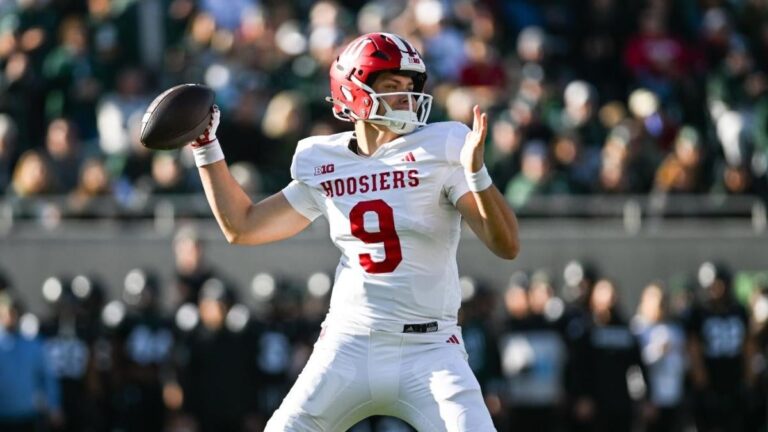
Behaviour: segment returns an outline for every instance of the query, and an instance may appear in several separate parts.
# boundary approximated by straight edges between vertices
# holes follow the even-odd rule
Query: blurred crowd
[[[163,281],[152,267],[129,270],[121,287],[106,287],[102,275],[50,275],[39,288],[48,310],[26,311],[18,294],[23,288],[28,296],[34,288],[14,286],[9,276],[0,278],[0,431],[228,432],[260,431],[301,371],[320,332],[332,285],[330,274],[320,271],[303,280],[269,273],[256,273],[247,287],[232,282],[205,258],[205,245],[193,229],[186,227],[178,232],[173,242],[175,265],[172,279]],[[768,427],[768,274],[737,275],[722,264],[707,261],[682,280],[648,281],[633,312],[621,298],[624,291],[587,261],[571,261],[560,271],[516,271],[503,289],[491,288],[478,278],[461,277],[462,305],[459,318],[470,364],[481,385],[498,431],[532,432],[565,431],[617,432],[644,431],[761,432]],[[352,432],[408,432],[413,430],[396,419],[384,417],[363,421]]]
[[[436,97],[431,121],[450,120],[470,122],[472,104],[479,103],[492,117],[487,159],[494,181],[515,207],[524,208],[534,197],[558,194],[718,194],[768,197],[768,107],[766,71],[768,61],[768,0],[368,0],[277,1],[265,0],[0,0],[0,192],[4,199],[25,202],[24,198],[58,194],[56,205],[16,209],[29,215],[111,216],[142,205],[148,196],[197,192],[201,189],[188,151],[148,153],[138,142],[142,113],[154,96],[178,82],[201,82],[213,87],[224,116],[219,135],[237,178],[252,194],[276,192],[288,181],[288,166],[297,140],[311,134],[331,134],[349,126],[333,119],[328,102],[328,67],[342,46],[361,32],[389,31],[401,34],[421,50],[428,64],[427,90]]]

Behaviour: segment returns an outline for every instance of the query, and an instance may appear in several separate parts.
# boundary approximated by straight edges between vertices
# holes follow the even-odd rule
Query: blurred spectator
[[[591,319],[589,300],[593,287],[599,276],[598,270],[594,264],[587,260],[570,260],[563,269],[562,274],[563,285],[561,289],[561,295],[566,307],[559,322],[559,328],[568,353],[564,367],[563,377],[564,403],[566,407],[573,406],[581,395],[581,359],[575,353],[582,349],[583,341],[590,325]],[[573,430],[579,430],[579,425],[584,422],[574,410],[565,410],[564,415],[567,427]]]
[[[128,50],[132,50],[135,44],[121,38],[117,14],[116,10],[121,8],[113,6],[113,2],[102,0],[87,0],[88,20],[87,24],[93,60],[96,67],[96,74],[99,80],[105,84],[105,89],[113,86],[116,70],[120,62],[129,59]]]
[[[717,194],[740,195],[755,195],[765,197],[768,190],[765,177],[756,177],[751,164],[744,163],[736,165],[724,164],[719,165],[715,173],[716,177],[711,192]]]
[[[39,424],[56,427],[61,425],[62,421],[59,386],[46,361],[42,343],[36,338],[30,338],[22,334],[19,329],[20,308],[6,291],[0,294],[0,429],[10,432],[36,431]]]
[[[141,191],[147,194],[166,195],[170,195],[187,193],[193,190],[189,173],[185,170],[180,161],[172,152],[156,152],[152,154],[151,173],[150,177],[143,176],[137,181],[136,188]]]
[[[441,104],[439,96],[434,106],[444,105],[445,113],[445,117],[450,120],[461,122],[467,124],[472,121],[472,107],[479,102],[476,97],[476,95],[471,89],[463,87],[443,86],[435,91],[439,94],[444,93],[445,99]]]
[[[587,82],[581,81],[572,81],[567,85],[563,94],[564,107],[560,115],[559,122],[552,127],[562,133],[572,133],[578,136],[584,146],[591,148],[598,147],[605,141],[605,129],[598,117],[598,102],[595,88]]]
[[[21,52],[13,52],[6,62],[0,61],[0,66],[4,65],[0,74],[0,111],[8,113],[18,127],[18,135],[19,151],[23,151],[41,142],[45,127],[45,117],[43,112],[44,98],[43,90],[44,83],[28,54]]]
[[[654,408],[646,426],[649,432],[670,432],[682,430],[682,412],[684,401],[686,364],[685,351],[685,336],[682,326],[669,316],[666,295],[661,284],[652,282],[643,289],[636,314],[631,323],[632,330],[639,341],[643,361],[647,368],[650,387],[649,399]]]
[[[35,67],[39,66],[40,55],[51,47],[55,42],[56,13],[47,6],[46,2],[38,0],[29,0],[16,2],[15,11],[13,7],[8,11],[9,25],[16,33],[18,40],[18,48],[22,51],[31,54],[35,60]]]
[[[330,304],[330,293],[332,286],[332,279],[326,272],[316,272],[309,276],[307,280],[307,295],[304,296],[301,307],[302,325],[307,333],[294,347],[294,364],[306,364],[313,350],[313,343],[318,339],[322,331],[322,326]]]
[[[96,78],[105,85],[104,90],[114,89],[116,77],[124,66],[132,67],[139,64],[150,70],[158,70],[162,62],[163,48],[166,43],[165,36],[165,22],[169,17],[164,16],[163,9],[169,2],[150,0],[138,2],[117,3],[107,0],[87,0],[88,17],[87,21],[90,43],[89,48]]]
[[[696,56],[692,49],[688,47],[684,41],[670,33],[668,26],[668,18],[663,12],[656,8],[648,7],[638,15],[638,32],[630,37],[625,48],[625,62],[632,76],[639,85],[648,88],[659,96],[664,101],[670,100],[674,95],[678,82],[683,80],[694,68]]]
[[[260,126],[268,104],[270,96],[264,91],[255,88],[243,91],[233,102],[232,110],[223,120],[221,142],[228,142],[232,141],[246,144],[241,146],[233,146],[232,152],[227,154],[228,160],[237,161],[248,161],[255,164],[263,169],[271,168],[261,155],[269,152],[271,141],[266,138]]]
[[[590,323],[582,339],[572,352],[577,375],[576,394],[577,398],[572,407],[578,425],[595,431],[631,431],[636,419],[634,401],[647,396],[645,392],[648,382],[638,342],[630,330],[627,322],[619,308],[617,289],[611,280],[603,278],[596,282],[589,297]]]
[[[261,125],[263,133],[271,142],[271,147],[264,147],[255,161],[258,165],[273,166],[286,166],[291,159],[291,152],[300,138],[303,134],[303,128],[306,123],[307,114],[304,107],[305,102],[300,94],[293,92],[280,92],[273,97],[267,105]]]
[[[627,169],[627,162],[629,150],[629,137],[617,136],[610,136],[602,150],[601,157],[600,170],[595,190],[600,193],[605,194],[629,194],[636,190],[633,186],[631,179],[631,174]]]
[[[502,415],[500,379],[500,371],[498,346],[496,342],[497,338],[492,323],[496,294],[477,280],[464,276],[461,281],[463,302],[460,310],[459,325],[461,325],[462,337],[469,356],[469,365],[480,383],[486,403],[492,416],[497,418]]]
[[[690,364],[691,381],[693,386],[694,410],[697,430],[704,431],[740,430],[744,427],[745,407],[744,393],[754,382],[751,364],[747,361],[746,351],[750,345],[748,335],[748,314],[744,307],[735,300],[732,289],[732,276],[729,269],[723,265],[705,261],[700,267],[697,274],[698,284],[702,291],[701,301],[693,306],[687,314],[685,323],[688,334],[688,353]]]
[[[99,143],[101,151],[107,155],[122,154],[127,152],[131,143],[130,130],[131,123],[139,121],[143,113],[149,105],[150,101],[146,92],[147,80],[145,70],[133,67],[121,70],[117,77],[116,88],[114,92],[107,93],[101,98],[97,107],[97,120],[99,135]]]
[[[709,79],[707,83],[707,95],[713,117],[717,118],[718,111],[724,108],[740,111],[749,111],[765,92],[767,87],[765,72],[757,69],[754,59],[749,51],[745,41],[741,38],[734,38],[728,41],[729,47],[722,62],[718,62],[709,75]],[[717,105],[722,103],[725,107]]]
[[[101,217],[113,218],[119,216],[120,209],[113,195],[109,175],[103,161],[97,158],[91,158],[84,161],[80,170],[80,177],[77,186],[69,195],[67,209],[70,215],[84,218]]]
[[[55,177],[48,160],[41,152],[34,150],[28,150],[20,156],[14,170],[9,191],[11,195],[16,196],[20,198],[38,196],[53,193],[56,189]]]
[[[565,266],[562,273],[563,286],[561,289],[561,294],[568,307],[567,313],[575,313],[588,310],[589,306],[589,299],[593,285],[599,277],[599,273],[594,263],[587,260],[574,260],[569,261]]]
[[[502,112],[490,126],[490,141],[491,147],[488,157],[489,172],[490,172],[495,184],[499,190],[504,190],[507,184],[520,169],[520,156],[523,136],[522,131],[511,117],[508,112]]]
[[[83,150],[77,132],[72,123],[63,118],[56,118],[48,126],[45,144],[45,148],[47,157],[50,162],[57,184],[61,191],[71,191],[77,184],[83,157]]]
[[[562,174],[568,183],[572,193],[579,193],[583,194],[591,192],[594,186],[594,180],[598,174],[600,166],[600,150],[593,146],[585,147],[580,139],[577,135],[568,133],[557,136],[553,143],[553,150],[554,168],[557,172]]]
[[[730,17],[724,8],[720,7],[717,3],[713,3],[711,7],[707,8],[704,12],[701,18],[701,38],[703,45],[703,52],[705,53],[708,65],[715,67],[721,63],[729,51],[729,46],[734,36]]]
[[[437,0],[419,0],[412,3],[413,13],[418,34],[423,42],[423,49],[418,50],[424,54],[424,62],[430,65],[430,74],[435,77],[429,81],[440,82],[444,81],[455,82],[460,78],[461,67],[466,61],[464,46],[464,37],[458,29],[448,24],[450,19],[449,12],[444,3]],[[405,36],[408,32],[398,32]],[[408,40],[415,40],[409,36]]]
[[[557,324],[562,315],[563,307],[553,297],[552,289],[545,275],[541,273],[535,274],[530,282],[524,274],[518,273],[513,276],[505,295],[507,315],[499,342],[503,375],[507,381],[508,390],[505,394],[510,418],[506,430],[515,431],[558,431],[562,426],[560,412],[563,395],[562,383],[566,352]]]
[[[279,405],[307,359],[307,347],[312,347],[318,328],[308,328],[301,315],[302,305],[302,291],[282,280],[278,280],[270,274],[261,273],[254,276],[251,285],[251,292],[255,295],[256,299],[267,310],[261,321],[257,325],[255,336],[258,349],[257,365],[260,373],[260,386],[258,398],[258,412],[268,417]]]
[[[630,93],[628,101],[629,110],[632,115],[632,122],[636,125],[637,137],[643,147],[646,147],[645,151],[665,152],[670,150],[678,131],[677,123],[668,115],[658,94],[646,88],[639,88]]]
[[[569,186],[559,172],[552,171],[549,152],[544,142],[533,141],[525,144],[522,155],[521,170],[508,184],[505,191],[505,196],[513,207],[522,208],[535,196],[566,194],[570,192]]]
[[[640,126],[630,120],[625,120],[611,130],[601,152],[601,160],[600,173],[596,188],[598,192],[610,194],[645,193],[649,191],[653,182],[654,171],[657,165],[657,150],[644,141]]]
[[[97,80],[94,74],[94,65],[90,55],[87,31],[84,18],[76,16],[69,16],[62,21],[59,28],[60,44],[47,55],[43,65],[43,76],[49,84],[45,107],[48,119],[53,119],[70,115],[83,139],[90,139],[96,135],[95,120],[95,104],[104,84]]]
[[[521,62],[526,63],[538,64],[545,70],[549,70],[548,65],[551,45],[548,45],[548,36],[544,28],[533,25],[524,28],[519,33],[517,37],[516,52]]]
[[[99,429],[107,426],[109,411],[107,383],[102,372],[110,372],[108,368],[111,352],[105,348],[106,341],[100,331],[99,319],[104,297],[103,287],[94,279],[83,275],[79,275],[71,279],[56,277],[48,277],[42,286],[43,296],[51,306],[51,314],[42,324],[40,331],[44,339],[46,359],[59,383],[61,388],[62,407],[64,416],[62,431],[78,431]]]
[[[154,431],[161,430],[166,419],[167,408],[164,402],[163,388],[172,378],[171,355],[174,344],[174,338],[172,324],[161,308],[159,295],[161,289],[159,278],[153,273],[144,269],[136,268],[128,272],[125,277],[121,303],[115,303],[107,315],[114,334],[114,390],[113,398],[114,426],[126,431]]]
[[[462,335],[470,357],[470,365],[482,385],[492,385],[498,374],[498,354],[496,344],[491,341],[496,339],[490,324],[493,316],[493,306],[495,302],[495,293],[474,279],[466,276],[462,278],[463,288],[470,292],[462,295],[465,297],[461,310],[462,328]]]
[[[506,89],[506,79],[504,67],[493,47],[488,45],[485,41],[477,37],[471,37],[465,43],[465,51],[467,60],[460,70],[459,81],[459,85],[472,87],[475,92],[485,93],[485,100],[497,101],[503,99],[503,93]]]
[[[143,191],[144,183],[151,172],[152,162],[155,153],[143,146],[140,141],[140,129],[141,125],[139,121],[135,121],[128,124],[129,142],[129,146],[124,153],[105,154],[105,162],[111,177],[115,180],[116,192],[121,201],[126,200],[130,200],[133,193],[139,191]]]
[[[229,166],[230,171],[235,180],[243,189],[246,193],[252,196],[256,196],[263,193],[263,181],[261,173],[252,163],[246,162],[236,162]]]
[[[234,302],[233,293],[219,279],[208,279],[201,289],[198,302],[199,324],[185,340],[185,349],[180,370],[180,381],[183,391],[184,409],[198,420],[200,432],[233,432],[261,430],[264,419],[255,418],[256,393],[259,388],[255,346],[250,343],[246,332],[249,316],[245,307]]]
[[[654,190],[663,193],[686,193],[691,194],[706,191],[704,164],[704,153],[699,135],[692,127],[683,127],[676,138],[673,150],[661,163],[656,172]]]
[[[538,87],[543,85],[541,77],[536,76],[536,67],[525,68],[525,72],[532,74],[524,79],[522,84],[530,83],[531,85],[527,87],[521,87],[520,92],[517,97],[511,100],[509,106],[509,115],[518,127],[520,127],[524,137],[524,141],[540,140],[546,143],[552,139],[553,133],[551,128],[547,125],[542,117],[541,108],[539,104],[543,89]],[[535,86],[536,88],[535,92],[525,91],[525,90]]]
[[[207,280],[214,278],[215,273],[205,258],[205,246],[196,229],[190,225],[179,228],[174,238],[173,249],[175,268],[175,291],[171,294],[173,298],[171,302],[175,308],[186,303],[197,304],[199,291]]]

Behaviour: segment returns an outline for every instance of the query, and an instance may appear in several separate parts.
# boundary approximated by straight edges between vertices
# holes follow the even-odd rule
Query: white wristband
[[[215,140],[202,146],[193,148],[193,153],[195,161],[197,167],[200,167],[211,164],[224,159],[225,157],[217,138]]]
[[[485,165],[479,170],[480,171],[473,173],[465,170],[465,177],[470,190],[470,191],[475,192],[480,192],[490,187],[493,183]]]

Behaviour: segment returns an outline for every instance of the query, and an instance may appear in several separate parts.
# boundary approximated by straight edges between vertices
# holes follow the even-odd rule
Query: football
[[[141,142],[147,148],[158,150],[167,150],[180,148],[202,134],[210,122],[211,108],[214,102],[215,94],[211,88],[200,84],[183,84],[168,89],[154,99],[147,109],[142,119]]]

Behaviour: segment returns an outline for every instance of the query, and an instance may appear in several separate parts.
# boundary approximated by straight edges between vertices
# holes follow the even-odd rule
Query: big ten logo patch
[[[314,167],[314,176],[332,173],[336,170],[335,169],[334,164],[324,164],[326,165],[322,165]]]

